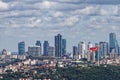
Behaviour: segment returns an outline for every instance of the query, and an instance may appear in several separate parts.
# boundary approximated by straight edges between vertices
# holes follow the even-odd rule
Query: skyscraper
[[[44,56],[48,56],[48,51],[49,45],[48,41],[44,41],[43,48],[43,54]]]
[[[87,48],[88,52],[90,48],[93,47],[92,43],[90,42],[88,42]]]
[[[37,46],[41,46],[41,43],[38,39],[35,44]]]
[[[21,42],[19,42],[18,45],[18,53],[19,55],[23,55],[25,52],[25,42],[23,41]]]
[[[119,46],[116,38],[116,34],[114,33],[110,33],[109,36],[109,43],[110,47],[110,51],[111,53],[114,48],[116,54],[118,54]]]
[[[108,42],[104,42],[104,52],[103,56],[106,57],[109,53],[109,47]]]
[[[78,56],[78,50],[77,46],[73,46],[73,58],[77,58],[75,57]]]
[[[108,52],[108,43],[106,42],[100,42],[99,45],[99,54],[100,58],[105,58],[107,56]]]
[[[3,49],[2,54],[3,55],[7,55],[7,53],[6,49]]]
[[[57,34],[59,35],[55,36],[55,57],[62,57],[63,56],[62,53],[62,35],[61,34]]]
[[[118,55],[120,56],[120,46],[118,52],[119,54]]]
[[[99,51],[100,47],[99,47],[97,52],[95,52],[95,58],[98,59],[99,59],[99,55],[100,55]],[[99,46],[99,44],[97,43],[95,43],[95,46]]]
[[[51,57],[55,57],[55,48],[51,46],[49,46],[48,51],[48,56]]]
[[[29,56],[37,57],[41,56],[41,47],[39,46],[29,46],[28,48],[28,52]]]
[[[80,42],[78,45],[78,52],[81,56],[83,59],[85,56],[85,42]]]
[[[115,45],[115,50],[117,54],[118,56],[119,54],[119,45],[117,39]]]
[[[40,41],[38,39],[35,44],[36,46],[40,47],[40,54],[42,54],[42,46]]]
[[[88,42],[87,49],[87,61],[91,61],[91,56],[94,56],[91,54],[93,54],[90,49],[90,48],[94,47],[93,46],[91,42]]]
[[[112,49],[115,49],[116,35],[115,33],[110,33],[109,36],[109,38],[110,50],[111,53]]]
[[[66,53],[66,39],[62,39],[62,54],[65,55]]]
[[[80,55],[81,54],[80,49],[80,43],[78,43],[78,54]]]

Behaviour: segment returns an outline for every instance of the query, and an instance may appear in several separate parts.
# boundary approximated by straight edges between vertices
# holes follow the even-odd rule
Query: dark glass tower
[[[66,55],[66,39],[62,39],[62,54],[65,55]]]
[[[116,39],[116,34],[114,33],[110,33],[109,36],[109,43],[110,47],[110,51],[111,53],[114,48],[116,54],[118,54],[119,47],[118,43]]]
[[[36,45],[35,43],[36,46],[41,46],[41,42],[40,41],[36,41]]]
[[[115,49],[116,38],[116,34],[114,33],[110,33],[109,36],[109,40],[110,50],[111,53],[112,49]]]
[[[44,47],[43,51],[43,55],[46,56],[48,56],[48,51],[49,45],[48,41],[44,41],[43,47]]]
[[[42,46],[40,41],[38,39],[35,44],[35,45],[40,47],[40,54],[42,54]]]
[[[18,45],[18,53],[19,55],[23,55],[25,52],[25,42],[23,41],[21,42],[19,42]]]
[[[62,57],[62,35],[61,34],[57,34],[59,35],[55,36],[55,57]]]
[[[77,55],[78,54],[78,50],[77,46],[73,46],[73,56]]]

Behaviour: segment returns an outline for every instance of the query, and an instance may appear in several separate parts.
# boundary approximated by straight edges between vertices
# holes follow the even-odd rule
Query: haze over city
[[[119,43],[120,41],[120,22],[120,0],[99,0],[101,1],[95,0],[73,0],[75,1],[67,0],[0,0],[0,50],[4,49],[4,48],[8,50],[9,51],[17,51],[17,46],[19,41],[25,41],[26,45],[26,50],[29,45],[34,45],[36,40],[40,40],[43,43],[44,40],[48,40],[51,45],[54,45],[54,36],[58,34],[59,32],[67,41],[67,51],[71,51],[73,45],[77,45],[80,41],[90,42],[89,41],[93,43],[101,41],[108,41],[109,37],[109,33],[113,32],[117,34],[117,39]]]

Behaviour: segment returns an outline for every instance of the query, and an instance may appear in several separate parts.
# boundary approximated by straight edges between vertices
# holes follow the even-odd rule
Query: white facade
[[[30,46],[29,48],[28,46],[28,51],[29,55],[33,56],[34,57],[38,57],[42,55],[41,52],[41,47],[39,46]]]
[[[87,61],[95,62],[95,52],[93,52],[89,51],[87,54]]]
[[[88,52],[92,46],[93,47],[92,43],[90,42],[88,42],[87,48]]]
[[[18,55],[18,59],[22,60],[26,59],[26,56],[24,55]]]
[[[82,57],[83,59],[85,56],[85,42],[80,42],[78,45],[78,52]]]
[[[90,50],[87,54],[87,60],[88,62],[91,61],[91,54]]]

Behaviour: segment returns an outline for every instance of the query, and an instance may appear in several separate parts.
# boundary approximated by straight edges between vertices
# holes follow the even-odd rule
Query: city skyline
[[[62,38],[64,36],[60,34],[57,34],[57,36],[54,36],[54,40],[53,41],[54,41],[54,46],[53,45],[50,46],[49,44],[49,41],[48,40],[46,40],[42,44],[40,40],[36,40],[33,45],[26,45],[26,42],[25,41],[20,41],[20,42],[18,42],[18,46],[17,47],[18,48],[16,52],[19,54],[21,54],[20,52],[22,51],[23,52],[22,54],[23,54],[28,51],[28,47],[30,47],[30,46],[36,46],[37,47],[37,46],[40,46],[42,51],[41,52],[43,56],[45,54],[48,54],[44,52],[48,50],[46,50],[45,45],[47,47],[48,46],[49,47],[49,46],[51,47],[51,46],[55,48],[56,47],[55,44],[56,44],[56,40],[57,38],[56,38],[57,36],[61,36],[61,41],[60,41],[61,43],[60,43],[62,47],[61,47],[61,49],[63,53],[62,54],[64,54],[65,51],[65,55],[66,53],[69,53],[69,52],[72,53],[73,52],[74,55],[74,52],[73,52],[73,47],[77,47],[78,48],[78,54],[83,53],[83,52],[79,52],[79,51],[81,51],[81,46],[82,44],[84,45],[83,49],[84,49],[84,53],[87,53],[87,51],[89,50],[90,47],[95,47],[95,46],[99,46],[100,48],[101,44],[104,45],[108,47],[108,52],[107,53],[112,51],[112,49],[115,49],[115,52],[116,52],[116,48],[119,48],[119,43],[116,43],[117,42],[117,35],[115,33],[109,33],[109,41],[99,41],[99,42],[93,42],[92,44],[90,41],[85,42],[85,41],[81,41],[74,45],[73,45],[69,47],[72,47],[72,49],[71,50],[67,50],[67,46],[66,43],[67,43],[66,39]],[[111,34],[116,36],[115,37],[111,36]],[[111,46],[114,46],[114,47],[112,47],[112,49],[111,49]],[[119,53],[119,51],[117,51],[117,53]],[[114,45],[114,42],[116,45]],[[115,39],[114,41],[113,39]],[[25,48],[27,48],[26,50]],[[5,49],[6,50],[5,48],[3,50]],[[24,52],[23,52],[24,49]],[[113,38],[111,39],[111,38]],[[59,42],[59,40],[58,41]]]
[[[17,51],[17,46],[18,42],[23,41],[27,42],[26,43],[26,49],[27,51],[27,46],[32,45],[34,44],[36,40],[40,40],[43,46],[43,44],[44,40],[48,40],[50,43],[50,45],[54,46],[54,36],[59,33],[66,38],[67,42],[67,50],[72,52],[72,46],[77,44],[81,41],[96,43],[96,42],[103,41],[109,42],[109,33],[113,32],[116,33],[117,37],[118,43],[120,43],[120,27],[119,29],[120,23],[119,24],[120,18],[120,5],[119,7],[120,1],[118,0],[99,0],[101,1],[93,0],[73,0],[75,1],[67,0],[33,0],[19,0],[21,1],[15,0],[0,0],[0,15],[1,13],[0,20],[0,51],[2,51],[2,49],[5,49],[12,52]]]
[[[28,48],[29,46],[34,46],[37,45],[37,43],[42,47],[42,54],[44,54],[44,41],[49,41],[49,40],[44,40],[42,43],[41,40],[37,40],[30,44],[29,45],[26,45],[27,41],[25,42],[25,41],[19,41],[19,42],[17,42],[17,46],[16,47],[17,48],[16,51],[11,51],[11,52],[20,52],[18,51],[18,44],[19,44],[19,42],[24,42],[25,43],[25,50],[27,52],[28,51]],[[108,41],[102,40],[101,41],[91,42],[91,41],[83,41],[83,42],[85,42],[85,51],[87,51],[87,48],[88,46],[87,46],[90,42],[93,46],[96,46],[96,43],[99,44],[100,42],[106,42],[109,43],[109,40]],[[67,52],[74,52],[72,50],[73,49],[73,46],[77,46],[80,42],[82,42],[82,40],[78,42],[76,42],[76,44],[70,46],[71,47],[71,49],[68,49],[69,48],[68,45],[66,45],[67,47],[66,47]],[[55,43],[52,44],[51,46],[54,46],[55,47]],[[111,33],[108,34],[109,37],[111,37],[109,36]],[[116,40],[117,40],[117,35],[116,35]],[[116,33],[112,33],[112,34],[116,34]],[[7,50],[6,48],[2,48]],[[61,36],[64,36],[60,34]],[[55,42],[55,40],[52,41]],[[1,49],[1,51],[3,50]],[[55,34],[58,35],[58,34]],[[118,43],[119,46],[119,43]],[[38,42],[40,42],[38,43]],[[51,44],[51,42],[50,43]],[[55,36],[54,36],[55,37]],[[109,38],[108,38],[109,39]],[[68,41],[69,42],[69,41]],[[39,43],[40,43],[40,44]],[[67,43],[68,44],[68,43]],[[9,51],[9,50],[8,51]]]

